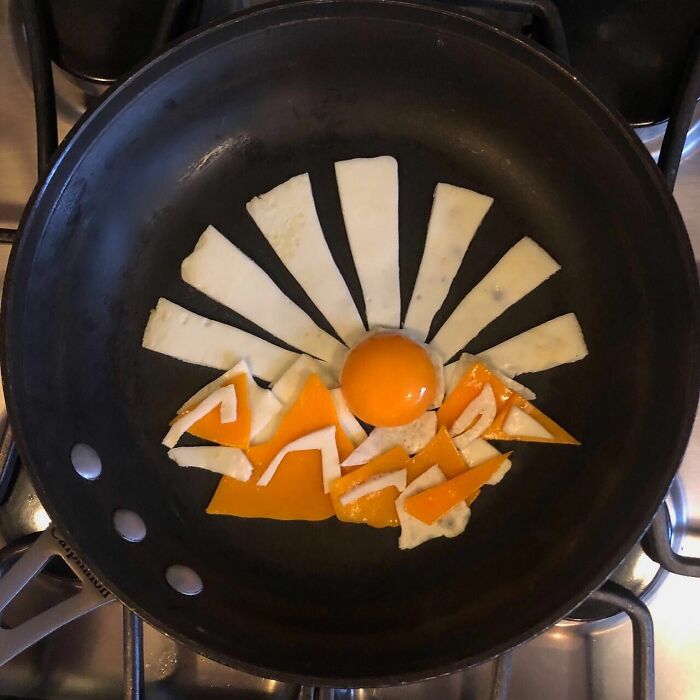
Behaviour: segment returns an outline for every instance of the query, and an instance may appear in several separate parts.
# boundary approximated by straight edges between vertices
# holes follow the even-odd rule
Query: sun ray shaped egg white
[[[427,336],[433,318],[442,305],[472,239],[493,202],[492,198],[467,189],[440,182],[436,187],[433,202],[422,259],[404,322],[404,327],[413,333],[418,340],[423,341]]]
[[[536,326],[481,353],[479,357],[508,376],[513,377],[523,374],[544,371],[563,364],[575,362],[587,357],[588,351],[581,327],[575,314],[568,313]]]
[[[181,272],[183,280],[209,297],[233,310],[286,343],[298,349],[337,365],[341,363],[346,349],[341,343],[317,326],[312,319],[285,295],[266,273],[214,227],[210,225],[201,235],[192,253],[182,261]]]
[[[250,200],[245,207],[286,268],[290,271],[339,336],[348,344],[352,344],[364,331],[364,326],[348,288],[332,256],[319,221],[309,175],[305,173],[292,178],[271,190]]]
[[[429,345],[438,351],[448,360],[458,352],[492,321],[559,270],[560,266],[549,254],[529,237],[524,237],[510,249],[486,275],[463,299],[437,333]]]
[[[400,324],[401,303],[399,277],[398,164],[392,156],[381,156],[374,158],[359,158],[335,163],[335,170],[345,228],[364,297],[367,319],[369,327],[384,326],[398,328]]]
[[[196,314],[164,298],[160,298],[155,309],[151,313],[145,329],[142,344],[144,348],[190,363],[206,366],[221,370],[227,370],[243,358],[249,358],[251,372],[265,381],[274,379],[295,360],[298,354],[284,349],[239,329]]]

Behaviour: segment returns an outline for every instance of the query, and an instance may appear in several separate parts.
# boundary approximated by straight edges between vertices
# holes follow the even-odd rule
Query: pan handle
[[[82,582],[82,589],[77,593],[12,629],[0,628],[0,667],[26,649],[66,624],[97,608],[117,600],[78,557],[54,526],[49,526],[5,574],[0,579],[0,616],[17,595],[40,573],[50,559],[59,555]]]

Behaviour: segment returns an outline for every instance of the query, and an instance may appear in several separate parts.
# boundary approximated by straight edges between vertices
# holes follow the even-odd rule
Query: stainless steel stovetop
[[[572,700],[587,699],[626,700],[632,697],[632,638],[630,621],[623,614],[598,622],[563,621],[514,652],[509,700]],[[122,698],[122,609],[114,603],[72,623],[0,668],[0,695],[25,698]],[[700,693],[700,580],[666,573],[637,549],[619,571],[618,579],[631,586],[652,582],[645,600],[654,618],[656,643],[656,692],[658,700],[698,700]],[[33,96],[24,46],[10,17],[8,2],[0,5],[0,226],[15,227],[36,180],[36,163]],[[298,687],[240,673],[198,655],[145,626],[145,677],[147,698],[291,698],[297,696]],[[685,459],[669,496],[676,550],[700,558],[700,422],[697,418]],[[336,692],[335,697],[390,699],[478,699],[490,697],[495,663],[489,663],[459,674],[401,688]],[[698,106],[674,193],[689,230],[696,256],[700,260],[700,110]],[[20,472],[9,499],[0,509],[0,544],[45,528],[49,522],[24,472]],[[71,591],[57,579],[41,575],[7,613],[7,622],[13,625]],[[65,134],[85,107],[85,94],[56,68],[60,138]],[[653,153],[658,150],[664,126],[653,126],[637,132]],[[10,246],[0,246],[0,273],[4,277]]]

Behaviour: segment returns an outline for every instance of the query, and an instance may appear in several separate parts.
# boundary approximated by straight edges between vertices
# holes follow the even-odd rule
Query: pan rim
[[[260,18],[274,20],[263,25],[266,30],[290,23],[284,17],[301,7],[353,7],[368,13],[377,8],[405,8],[426,18],[439,15],[456,20],[452,31],[497,49],[515,51],[517,61],[528,55],[544,71],[552,71],[569,85],[572,93],[589,104],[626,148],[628,157],[634,157],[658,195],[674,235],[679,256],[686,265],[684,272],[696,321],[690,330],[698,347],[698,312],[700,301],[694,258],[686,230],[674,199],[652,159],[632,131],[615,111],[601,101],[575,72],[540,47],[489,25],[464,13],[433,4],[417,4],[403,0],[299,0],[258,7],[193,32],[152,59],[141,64],[110,88],[98,108],[80,118],[53,158],[47,175],[37,185],[24,211],[17,241],[13,247],[4,286],[1,323],[3,339],[0,351],[8,414],[18,419],[23,413],[14,390],[15,375],[21,374],[22,360],[11,349],[10,328],[21,324],[20,287],[28,284],[28,275],[15,284],[19,259],[29,270],[31,266],[21,252],[44,231],[34,222],[48,216],[54,204],[45,193],[56,179],[61,185],[60,168],[69,153],[84,141],[89,144],[95,137],[90,128],[107,107],[122,98],[121,108],[136,96],[128,93],[131,85],[140,82],[146,90],[161,76],[161,64],[178,57],[174,65],[181,66],[187,61],[186,46],[202,41],[200,52],[207,52],[206,42],[220,31],[227,41],[256,31],[255,22]],[[117,589],[115,595],[130,608],[162,632],[209,658],[255,675],[290,682],[339,687],[386,686],[437,678],[483,662],[540,634],[557,622],[602,584],[642,535],[663,498],[684,452],[693,423],[691,415],[679,429],[675,452],[670,455],[664,471],[659,474],[658,501],[650,505],[647,520],[633,530],[609,558],[610,567],[592,579],[584,592],[566,601],[536,627],[484,653],[434,667],[430,672],[420,671],[408,674],[349,678],[288,673],[248,663],[214,651],[158,620]],[[31,454],[31,440],[24,434],[20,420],[15,429],[15,438],[39,496],[54,522],[72,546],[84,556],[75,536],[63,527],[60,514],[56,512],[40,481],[34,462],[23,457]],[[688,377],[688,403],[696,406],[700,384],[700,363],[695,359],[692,377]],[[103,573],[86,557],[91,568],[104,581]],[[468,35],[475,28],[489,39]],[[335,19],[329,13],[317,19]],[[369,17],[391,19],[382,14]]]

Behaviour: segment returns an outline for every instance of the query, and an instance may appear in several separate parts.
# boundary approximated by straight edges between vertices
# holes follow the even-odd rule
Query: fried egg
[[[385,527],[402,525],[399,546],[406,550],[437,536],[453,537],[463,531],[481,487],[498,483],[511,467],[510,453],[502,455],[489,441],[507,440],[576,445],[578,441],[532,404],[535,394],[512,378],[516,375],[547,370],[586,357],[587,349],[576,315],[566,314],[507,339],[475,357],[461,350],[497,317],[557,272],[561,266],[528,236],[513,245],[461,301],[426,346],[425,339],[463,261],[470,264],[470,244],[494,202],[490,196],[445,183],[436,184],[423,253],[402,329],[399,263],[398,164],[391,155],[336,162],[335,171],[345,231],[362,292],[369,331],[365,332],[361,317],[321,229],[309,173],[303,173],[250,200],[245,207],[281,263],[293,275],[345,345],[321,327],[280,289],[266,271],[210,225],[181,265],[181,280],[274,336],[273,342],[193,313],[161,298],[145,329],[142,347],[189,362],[227,370],[182,404],[164,441],[174,462],[216,471],[223,475],[206,511],[210,514],[257,518],[321,520],[334,516],[343,521]],[[173,447],[185,431],[216,444],[200,448]],[[297,350],[280,348],[274,339]],[[461,351],[458,361],[444,365]]]

